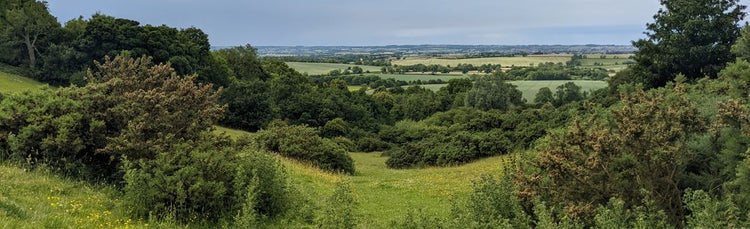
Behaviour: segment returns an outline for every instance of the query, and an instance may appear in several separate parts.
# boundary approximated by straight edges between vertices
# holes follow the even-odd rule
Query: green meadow
[[[342,72],[348,68],[358,66],[362,68],[364,72],[369,71],[373,73],[381,72],[381,67],[375,66],[356,65],[348,64],[324,63],[319,63],[297,62],[286,62],[287,65],[301,73],[306,73],[310,75],[319,75],[326,74],[333,70],[341,70]]]

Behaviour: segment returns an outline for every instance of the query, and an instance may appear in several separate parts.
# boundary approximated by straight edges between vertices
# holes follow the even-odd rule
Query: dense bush
[[[182,221],[208,220],[212,221],[234,214],[247,206],[247,199],[251,197],[252,210],[259,215],[270,217],[281,215],[290,207],[288,203],[289,189],[286,175],[276,160],[267,153],[249,149],[240,150],[230,147],[214,145],[215,140],[210,138],[202,143],[192,144],[187,143],[174,147],[171,151],[159,153],[154,160],[126,160],[123,168],[125,172],[125,204],[131,213],[140,217],[152,216],[159,217],[168,217]]]
[[[359,138],[356,142],[357,148],[360,152],[370,152],[381,151],[386,150],[390,148],[389,144],[376,137],[361,137],[363,138]]]
[[[257,139],[261,147],[269,151],[278,153],[283,156],[311,163],[316,166],[322,169],[338,172],[342,172],[350,174],[354,174],[354,166],[353,161],[344,148],[329,139],[326,139],[319,136],[315,128],[304,126],[299,126],[289,125],[284,122],[278,121],[273,121],[267,129],[258,132]]]
[[[352,194],[352,191],[348,183],[343,181],[338,183],[332,195],[326,200],[326,208],[321,212],[320,216],[317,220],[318,228],[345,229],[351,229],[355,228],[357,224],[356,209],[357,204]]]
[[[557,110],[549,104],[538,109],[527,109],[520,111],[503,112],[496,110],[486,112],[473,108],[454,109],[447,112],[437,113],[429,118],[419,122],[407,121],[402,121],[393,126],[383,127],[380,132],[381,139],[400,146],[386,152],[390,157],[386,162],[389,167],[396,168],[405,168],[413,166],[440,166],[461,164],[485,157],[507,154],[515,150],[523,150],[530,146],[538,139],[544,136],[548,129],[559,127],[565,124],[568,119],[567,109],[577,108],[572,105]]]
[[[29,161],[32,165],[45,164],[59,170],[63,173],[79,177],[91,178],[101,173],[113,173],[111,167],[118,166],[110,161],[109,156],[95,153],[97,149],[103,146],[105,139],[106,127],[104,121],[94,115],[93,102],[80,99],[87,91],[81,88],[64,88],[55,90],[48,88],[35,92],[26,91],[22,94],[10,95],[0,103],[0,146],[8,151],[0,157],[17,161]]]
[[[76,87],[44,90],[9,96],[0,104],[0,145],[8,145],[11,157],[49,165],[71,175],[89,178],[97,178],[117,181],[121,179],[118,169],[123,155],[131,159],[156,158],[156,153],[168,150],[172,145],[200,139],[202,133],[210,129],[223,111],[223,107],[217,106],[218,92],[208,85],[196,85],[191,77],[180,77],[167,65],[151,66],[149,58],[133,59],[121,56],[96,64],[96,68],[88,73],[89,84],[81,89]]]
[[[170,217],[181,221],[202,220],[216,220],[230,213],[235,209],[234,202],[236,190],[232,186],[238,169],[236,152],[230,148],[216,149],[209,145],[193,146],[186,143],[175,147],[172,151],[159,153],[154,160],[126,160],[124,165],[125,173],[125,203],[133,215],[140,217],[145,217],[151,215],[158,217]]]

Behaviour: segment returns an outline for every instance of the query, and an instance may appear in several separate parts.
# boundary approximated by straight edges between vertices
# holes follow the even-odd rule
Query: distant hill
[[[397,54],[407,56],[433,56],[452,55],[463,54],[475,55],[484,54],[490,56],[495,56],[519,54],[541,54],[564,53],[595,54],[613,54],[632,53],[637,50],[632,45],[597,45],[590,44],[586,45],[402,45],[380,46],[257,46],[259,55],[264,56],[329,56],[353,54],[362,55],[384,55]],[[211,49],[227,48],[218,46]]]

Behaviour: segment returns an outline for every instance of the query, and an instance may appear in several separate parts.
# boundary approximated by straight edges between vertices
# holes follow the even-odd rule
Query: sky
[[[249,44],[256,46],[330,46],[448,44],[479,45],[516,45],[539,44],[543,45],[604,44],[627,45],[631,41],[644,37],[645,25],[653,20],[653,16],[660,7],[658,0],[423,0],[156,0],[48,0],[50,11],[62,23],[82,15],[87,18],[96,13],[131,19],[147,24],[184,28],[193,26],[201,29],[208,34],[211,44],[215,46],[231,46]],[[746,6],[750,0],[741,0]]]

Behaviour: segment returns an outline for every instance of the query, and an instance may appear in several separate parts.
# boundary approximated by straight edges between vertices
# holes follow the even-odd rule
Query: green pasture
[[[375,66],[356,65],[348,64],[324,63],[319,63],[297,62],[286,62],[287,65],[292,68],[301,73],[306,73],[310,75],[321,75],[326,74],[333,70],[337,69],[343,71],[348,68],[358,66],[362,68],[364,72],[369,71],[372,73],[376,73],[381,71],[381,67]]]

